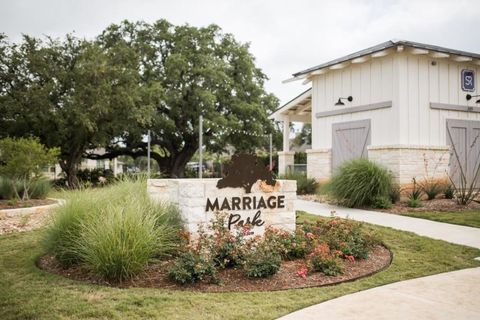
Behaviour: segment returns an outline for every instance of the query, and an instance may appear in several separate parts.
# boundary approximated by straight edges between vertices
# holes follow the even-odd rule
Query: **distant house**
[[[114,176],[116,176],[124,171],[124,164],[116,158],[111,160],[107,159],[97,160],[87,159],[83,158],[78,168],[78,169],[83,170],[87,169],[90,170],[97,169],[101,169],[112,170]],[[57,179],[61,177],[62,170],[59,164],[54,165],[44,169],[44,174],[50,179]],[[94,153],[100,155],[106,152],[103,148],[94,149]]]
[[[457,180],[462,168],[470,182],[480,161],[480,92],[477,78],[480,66],[480,54],[407,41],[396,41],[392,40],[352,54],[293,74],[292,80],[303,79],[305,84],[310,83],[311,87],[275,111],[270,117],[284,123],[284,142],[283,151],[279,153],[279,169],[282,174],[294,160],[288,142],[290,121],[312,123],[312,147],[307,152],[307,175],[321,180],[328,179],[334,170],[346,160],[361,157],[369,158],[384,165],[392,171],[397,181],[402,184],[410,182],[413,177],[445,178],[447,171]]]

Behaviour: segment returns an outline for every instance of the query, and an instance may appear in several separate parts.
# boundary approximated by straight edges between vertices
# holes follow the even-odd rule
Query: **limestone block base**
[[[331,149],[310,149],[306,150],[307,156],[307,176],[310,178],[314,178],[320,182],[328,180],[331,176]]]
[[[434,180],[441,180],[446,179],[449,166],[450,155],[448,146],[423,146],[401,145],[389,145],[385,146],[368,146],[368,158],[371,160],[383,165],[392,172],[397,183],[401,185],[410,185],[413,177],[419,182],[425,179]]]
[[[286,151],[288,152],[281,151],[283,152],[278,152],[278,171],[280,175],[283,175],[287,173],[287,170],[288,166],[293,166],[294,164],[294,158],[295,152],[291,151]]]

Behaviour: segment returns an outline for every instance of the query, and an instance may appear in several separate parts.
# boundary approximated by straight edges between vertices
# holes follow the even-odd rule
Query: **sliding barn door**
[[[332,168],[334,169],[346,161],[357,158],[367,157],[367,146],[371,144],[370,119],[364,120],[348,122],[333,124],[332,127],[333,132],[332,135]]]
[[[450,175],[457,186],[462,186],[462,179],[467,186],[470,186],[473,181],[477,181],[478,186],[480,178],[475,176],[478,174],[480,163],[480,121],[457,120],[449,119],[447,121],[447,143],[451,146],[450,167]]]

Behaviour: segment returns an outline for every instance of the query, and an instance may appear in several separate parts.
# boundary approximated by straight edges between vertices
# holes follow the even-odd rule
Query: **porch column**
[[[115,158],[111,160],[111,164],[110,165],[113,172],[113,175],[116,177],[118,175],[118,171],[117,167],[118,165],[117,158]]]
[[[294,164],[294,152],[289,151],[290,141],[289,143],[290,129],[290,120],[288,116],[283,116],[283,151],[278,152],[278,165],[279,175],[283,175],[287,173],[287,167]]]

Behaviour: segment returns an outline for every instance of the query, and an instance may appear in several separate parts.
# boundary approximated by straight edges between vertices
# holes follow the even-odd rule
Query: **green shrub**
[[[382,196],[388,196],[392,186],[392,177],[391,173],[381,166],[366,159],[356,159],[347,162],[340,166],[333,176],[330,182],[329,187],[330,192],[333,197],[342,204],[349,207],[358,207],[373,204],[373,200],[377,197]]]
[[[264,236],[265,240],[270,246],[274,247],[276,251],[280,253],[283,259],[294,260],[292,259],[303,258],[312,250],[312,244],[307,237],[305,233],[302,229],[298,228],[293,234],[286,231],[274,228],[270,226],[266,228]]]
[[[297,164],[307,164],[307,154],[306,152],[297,151],[294,155],[294,163]]]
[[[448,184],[445,189],[444,192],[445,199],[453,199],[454,197],[454,189],[452,185],[450,184]]]
[[[330,250],[329,246],[325,244],[320,244],[322,245],[317,246],[313,252],[309,256],[308,260],[309,270],[316,272],[321,272],[328,276],[335,276],[341,274],[343,270],[340,260],[337,255]]]
[[[282,176],[282,179],[292,180],[296,180],[297,182],[297,194],[301,195],[310,194],[315,194],[319,185],[317,181],[313,178],[309,178],[305,175],[301,173],[292,173]]]
[[[427,180],[422,183],[421,187],[427,196],[427,200],[431,200],[435,199],[438,194],[442,191],[442,188],[440,184],[436,181],[427,181]]]
[[[115,181],[115,177],[112,170],[99,168],[95,168],[93,169],[86,169],[78,170],[77,175],[79,182],[89,184],[93,186],[101,186],[109,184]]]
[[[3,177],[0,176],[0,199],[4,199],[6,200],[11,199],[15,197],[15,190],[12,182],[10,179]]]
[[[350,219],[331,218],[330,220],[319,221],[314,225],[306,224],[304,227],[306,234],[313,234],[318,241],[325,243],[333,250],[339,250],[346,256],[352,256],[357,259],[366,259],[371,248],[380,242],[377,237],[377,235],[364,229],[364,224]]]
[[[0,174],[14,180],[19,179],[28,179],[31,177],[37,177],[41,175],[41,168],[56,162],[59,152],[59,148],[48,149],[40,143],[38,138],[5,138],[0,140]]]
[[[422,206],[422,202],[419,198],[415,198],[409,197],[407,201],[407,206],[413,208],[421,207]]]
[[[247,243],[246,236],[250,231],[247,226],[240,228],[235,232],[231,232],[226,226],[226,221],[227,215],[223,213],[217,213],[208,226],[200,225],[198,232],[198,238],[192,242],[188,235],[184,244],[180,248],[180,254],[176,259],[173,265],[169,268],[168,272],[171,279],[181,284],[192,283],[208,279],[216,283],[216,269],[221,268],[234,267],[242,265],[245,257],[245,253],[249,250],[251,241]]]
[[[169,268],[168,273],[169,277],[174,281],[181,284],[187,284],[194,283],[199,281],[208,280],[211,282],[218,282],[215,264],[211,258],[193,251],[187,251],[181,253],[174,263],[172,267]]]
[[[388,209],[392,207],[392,205],[391,198],[386,196],[376,196],[378,197],[374,198],[372,205],[374,208],[383,209]]]
[[[273,248],[268,245],[269,244],[265,242],[258,245],[255,249],[250,251],[245,257],[244,270],[247,276],[251,278],[263,278],[271,276],[275,274],[279,271],[282,259],[280,254]]]
[[[422,189],[418,187],[418,185],[415,178],[412,178],[413,185],[412,190],[411,190],[409,195],[408,198],[414,200],[420,200],[422,195]]]
[[[176,211],[170,208],[152,203],[147,194],[144,183],[140,181],[132,182],[125,181],[105,188],[89,190],[78,190],[65,195],[66,204],[59,207],[46,233],[44,244],[46,251],[54,255],[61,264],[66,267],[80,263],[96,274],[110,280],[121,281],[141,271],[150,260],[164,256],[172,252],[178,240],[177,234],[179,229],[180,220]]]
[[[25,179],[21,178],[17,179],[12,179],[4,177],[0,177],[0,199],[12,199],[16,198],[17,200],[24,199],[42,199],[46,198],[51,189],[51,183],[46,179],[41,177]]]
[[[396,202],[400,201],[401,194],[401,190],[399,185],[397,184],[393,184],[390,190],[389,195],[392,204],[398,203]]]
[[[42,178],[38,178],[40,179],[34,179],[30,181],[29,188],[29,194],[30,198],[37,199],[42,199],[46,198],[51,189],[51,184],[49,180]]]

